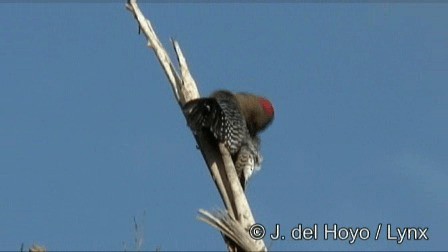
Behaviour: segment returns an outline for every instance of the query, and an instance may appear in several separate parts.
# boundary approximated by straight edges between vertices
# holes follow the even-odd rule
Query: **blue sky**
[[[149,4],[141,4],[143,11],[152,21],[163,43],[169,47],[169,37],[178,39],[203,96],[217,89],[253,92],[268,97],[276,107],[275,123],[262,135],[264,160],[262,169],[250,182],[247,194],[256,218],[270,233],[277,222],[285,233],[300,223],[306,226],[318,225],[318,239],[311,241],[264,241],[273,250],[445,250],[448,206],[448,137],[448,88],[446,84],[448,77],[448,4],[439,4]],[[133,222],[134,215],[143,229],[144,243],[142,248],[148,250],[223,250],[224,245],[218,232],[195,218],[200,207],[211,210],[223,207],[221,201],[159,64],[142,35],[137,35],[138,25],[121,3],[95,4],[4,4],[0,5],[0,65],[0,250],[18,250],[23,242],[26,248],[35,242],[53,250],[122,250],[135,248]],[[427,227],[428,241],[387,241],[384,228],[378,240],[373,240],[378,223],[395,227]],[[347,240],[323,240],[324,224],[370,229],[371,237],[366,241],[358,240],[351,246]]]

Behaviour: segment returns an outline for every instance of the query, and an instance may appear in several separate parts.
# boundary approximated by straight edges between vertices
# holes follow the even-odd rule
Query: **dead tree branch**
[[[206,133],[198,133],[195,138],[217,187],[227,211],[222,211],[212,214],[204,210],[199,210],[199,219],[213,226],[221,231],[228,246],[229,251],[245,250],[246,251],[266,251],[266,247],[263,240],[255,240],[250,237],[248,230],[255,222],[248,201],[237,177],[233,162],[227,149],[221,144],[217,146],[209,141]],[[178,104],[182,107],[187,102],[200,97],[196,84],[190,72],[185,58],[177,41],[171,40],[177,57],[178,67],[180,71],[180,76],[169,56],[156,34],[149,20],[145,18],[135,0],[129,0],[126,7],[134,16],[147,39],[149,48],[153,50],[168,79]]]

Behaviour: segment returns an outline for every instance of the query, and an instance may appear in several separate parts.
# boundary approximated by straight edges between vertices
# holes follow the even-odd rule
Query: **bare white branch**
[[[247,229],[243,228],[239,222],[226,213],[222,211],[218,211],[213,214],[200,208],[198,219],[218,229],[228,237],[240,247],[244,251],[266,251],[266,248],[262,242],[258,242],[261,240],[254,240],[248,233]]]
[[[225,238],[229,250],[262,251],[266,251],[266,247],[263,240],[253,240],[249,235],[248,230],[255,222],[246,197],[235,171],[234,165],[229,153],[225,147],[221,144],[217,146],[210,142],[205,134],[198,133],[195,138],[217,187],[227,211],[222,211],[215,215],[210,214],[204,210],[200,210],[200,219],[220,230],[228,238]],[[181,107],[187,102],[200,97],[196,84],[189,70],[187,62],[181,49],[177,41],[172,40],[173,46],[176,53],[181,74],[179,75],[167,52],[158,38],[150,22],[143,14],[137,4],[136,0],[129,0],[126,7],[134,16],[138,22],[140,28],[147,39],[148,45],[154,52],[168,79],[176,99]]]

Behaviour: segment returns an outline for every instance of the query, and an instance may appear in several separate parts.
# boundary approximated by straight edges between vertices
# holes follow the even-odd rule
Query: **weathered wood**
[[[255,223],[248,201],[237,177],[233,162],[227,149],[221,144],[217,147],[206,134],[198,133],[195,138],[226,208],[226,211],[222,211],[212,214],[204,210],[199,210],[199,219],[213,226],[218,229],[225,235],[224,239],[227,244],[229,251],[238,251],[242,250],[251,251],[266,251],[266,247],[263,240],[255,240],[251,238],[248,231],[250,226]],[[159,39],[149,20],[144,16],[139,7],[136,0],[129,0],[126,7],[134,16],[138,23],[141,30],[146,37],[148,42],[148,46],[153,50],[167,77],[177,102],[181,107],[187,102],[200,97],[196,84],[189,70],[187,62],[177,41],[172,40],[173,47],[177,56],[177,60],[179,65],[180,75],[179,75],[168,54]]]

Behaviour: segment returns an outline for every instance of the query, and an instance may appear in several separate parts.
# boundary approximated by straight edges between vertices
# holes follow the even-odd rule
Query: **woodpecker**
[[[274,116],[274,109],[270,101],[263,97],[247,93],[234,93],[224,90],[215,91],[210,97],[197,99],[187,102],[183,109],[187,117],[188,124],[195,134],[201,130],[209,130],[213,135],[215,139],[224,144],[231,154],[238,177],[244,190],[245,189],[247,181],[255,171],[259,170],[262,161],[262,157],[260,153],[260,140],[258,134],[265,129],[272,123]]]

